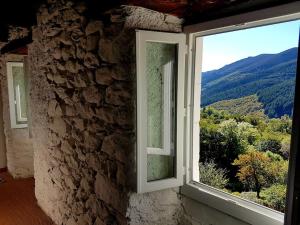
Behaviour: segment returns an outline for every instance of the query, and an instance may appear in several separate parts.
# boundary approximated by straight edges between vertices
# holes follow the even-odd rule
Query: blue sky
[[[202,70],[203,72],[215,69],[218,69],[224,66],[240,59],[265,53],[278,53],[290,48],[298,46],[299,31],[300,25],[300,20],[288,22],[243,30],[207,36],[203,40],[203,64]]]

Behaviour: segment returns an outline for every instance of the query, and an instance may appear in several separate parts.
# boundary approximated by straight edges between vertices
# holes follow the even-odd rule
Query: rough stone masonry
[[[110,11],[104,15],[105,20],[101,21],[88,18],[85,13],[87,9],[84,4],[61,0],[49,0],[47,4],[43,5],[40,9],[37,16],[37,25],[33,29],[33,42],[29,48],[29,54],[31,75],[29,79],[30,87],[30,106],[32,121],[30,125],[33,135],[35,179],[36,183],[36,194],[39,204],[48,215],[53,219],[56,224],[73,225],[146,224],[161,224],[160,215],[155,221],[148,215],[143,219],[143,210],[147,210],[146,202],[150,202],[150,207],[165,211],[166,224],[178,223],[181,207],[177,194],[174,190],[168,190],[164,192],[142,196],[129,194],[134,191],[135,169],[135,28],[146,28],[179,32],[181,28],[181,21],[175,17],[139,8],[127,7]],[[158,195],[170,202],[171,208],[164,202],[158,202]],[[137,210],[139,201],[144,203],[144,208]],[[166,219],[166,215],[171,218]]]

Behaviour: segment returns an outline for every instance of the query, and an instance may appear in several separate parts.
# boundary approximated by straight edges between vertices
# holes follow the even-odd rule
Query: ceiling
[[[88,12],[91,17],[97,17],[103,12],[114,7],[124,4],[140,6],[158,11],[175,15],[185,19],[185,24],[190,24],[236,14],[282,4],[295,1],[296,0],[111,0],[107,1],[99,0],[85,0],[85,1],[89,7],[90,11]],[[0,13],[0,41],[7,41],[7,35],[8,25],[14,25],[26,27],[30,27],[36,23],[36,12],[40,5],[46,1],[44,0],[32,0],[28,1],[22,0],[10,0],[1,2]]]
[[[191,24],[219,18],[251,11],[279,5],[288,3],[294,0],[127,0],[127,4],[140,6],[162,12],[176,15],[185,19],[185,24],[187,25]]]

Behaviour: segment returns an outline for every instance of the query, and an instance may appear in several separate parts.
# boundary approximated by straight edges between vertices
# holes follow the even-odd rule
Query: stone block
[[[62,116],[62,110],[58,102],[54,99],[50,101],[48,105],[48,115],[52,117],[58,117]]]
[[[87,85],[85,81],[79,76],[75,76],[73,81],[70,81],[73,86],[77,88],[82,88],[87,87]]]
[[[56,118],[56,117],[52,120],[54,121],[50,124],[50,128],[53,132],[57,133],[60,137],[62,137],[66,136],[67,132],[67,129],[65,121],[61,118]]]
[[[92,87],[89,87],[83,90],[82,94],[86,102],[90,103],[94,103],[99,104],[102,99],[102,96],[100,92],[95,86],[90,86]]]
[[[65,65],[65,69],[71,73],[75,73],[74,74],[78,73],[79,69],[79,68],[76,62],[72,60],[68,60],[70,61],[67,61]]]
[[[100,141],[96,138],[90,133],[86,131],[84,133],[84,144],[86,148],[95,149],[98,147],[99,142]]]
[[[102,21],[90,21],[86,27],[85,32],[87,36],[98,32],[101,34],[102,33],[103,25]]]
[[[66,116],[70,116],[71,117],[76,115],[76,114],[75,110],[73,106],[70,106],[66,105],[65,108],[64,113]]]
[[[77,223],[73,217],[71,217],[67,220],[66,225],[77,225]]]
[[[73,120],[75,128],[81,131],[83,131],[85,128],[83,119],[78,118],[74,118]]]
[[[133,127],[135,122],[135,118],[133,109],[125,108],[120,108],[117,113],[116,122],[118,124],[121,126],[128,127]]]
[[[72,38],[71,40],[70,34],[65,31],[63,31],[63,33],[62,31],[58,37],[58,41],[64,44],[64,45],[71,46],[73,43]]]
[[[115,109],[106,107],[101,107],[103,108],[98,108],[94,111],[96,111],[95,116],[100,119],[104,121],[106,123],[115,123],[116,117],[117,116],[116,111]]]
[[[87,52],[84,57],[84,65],[88,68],[92,69],[98,67],[100,64],[98,57],[94,54],[90,52]]]
[[[132,93],[131,88],[129,83],[114,83],[106,89],[106,92],[105,101],[110,104],[114,105],[118,105],[122,106],[127,105],[129,104],[132,97]]]
[[[101,174],[97,173],[94,187],[96,195],[103,201],[109,205],[110,205],[123,214],[126,210],[126,200],[122,195],[118,189],[106,178]]]
[[[66,21],[72,21],[79,20],[81,17],[75,9],[69,8],[65,10],[64,9],[62,16],[63,20]]]
[[[64,179],[66,184],[69,189],[74,190],[76,189],[76,186],[72,178],[73,177],[67,176],[65,176]]]
[[[56,48],[53,53],[52,56],[55,57],[53,58],[58,60],[61,59],[62,55],[61,50],[60,48]]]
[[[70,144],[69,145],[68,141],[64,141],[66,140],[62,141],[61,148],[62,152],[64,152],[66,154],[71,155],[74,151]]]
[[[105,137],[102,144],[101,151],[102,151],[113,157],[118,157],[118,160],[125,162],[125,155],[128,155],[125,153],[132,151],[132,146],[131,141],[129,136],[127,135],[115,133],[115,134],[110,135]],[[124,157],[120,157],[121,154]]]
[[[107,225],[98,217],[97,217],[93,225]]]
[[[61,140],[56,133],[50,132],[49,133],[49,138],[50,146],[58,146],[61,142]]]
[[[104,61],[111,63],[117,63],[119,58],[117,57],[119,57],[116,50],[115,49],[111,40],[107,39],[105,39],[101,38],[99,42],[99,49],[98,53],[101,59]]]
[[[87,36],[86,49],[88,51],[92,51],[98,49],[99,35],[92,34],[92,35]]]
[[[66,77],[62,76],[64,75],[59,74],[55,74],[54,76],[53,74],[53,80],[55,83],[59,85],[62,84],[66,83]]]
[[[121,65],[117,65],[113,67],[113,70],[111,74],[112,78],[116,80],[122,81],[131,80],[133,76],[130,71],[131,71],[130,65],[129,65],[119,64]]]
[[[104,68],[98,69],[96,71],[96,76],[95,74],[96,83],[103,85],[109,86],[110,85],[113,83],[113,75],[114,77],[113,72],[114,74],[113,70],[112,70],[107,67],[102,67]]]
[[[83,214],[79,216],[77,223],[77,225],[88,225],[92,224],[92,220],[88,214],[88,213],[84,214]]]
[[[88,194],[91,193],[91,187],[88,181],[84,176],[81,180],[80,185],[80,186],[85,192],[86,193]]]

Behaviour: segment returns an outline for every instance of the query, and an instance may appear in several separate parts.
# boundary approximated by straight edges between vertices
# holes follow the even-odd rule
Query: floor
[[[15,180],[6,172],[1,172],[0,177],[4,179],[4,183],[0,183],[0,225],[54,225],[54,224],[39,207],[36,200],[34,193],[34,178],[20,179]]]

